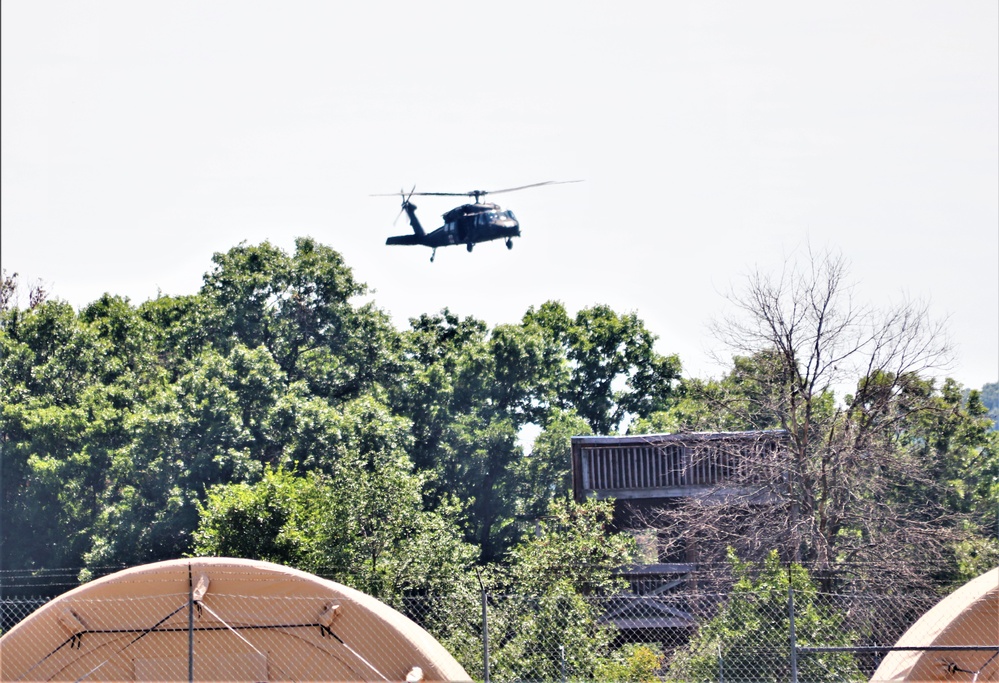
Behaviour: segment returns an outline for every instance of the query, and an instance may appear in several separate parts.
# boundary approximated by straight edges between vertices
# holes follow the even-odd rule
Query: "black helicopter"
[[[471,252],[475,244],[498,239],[504,239],[509,250],[513,247],[512,237],[520,237],[520,225],[512,211],[503,209],[495,203],[480,202],[480,198],[488,194],[498,194],[547,185],[580,182],[581,181],[550,181],[492,191],[475,191],[460,193],[436,192],[415,192],[415,186],[407,195],[403,190],[398,194],[403,198],[400,216],[404,211],[408,216],[414,234],[388,237],[386,245],[421,245],[431,247],[433,251],[430,260],[434,261],[437,248],[465,243],[467,251]],[[474,203],[461,205],[443,214],[444,225],[429,233],[425,231],[415,213],[417,206],[410,201],[412,196],[468,196],[474,198]]]

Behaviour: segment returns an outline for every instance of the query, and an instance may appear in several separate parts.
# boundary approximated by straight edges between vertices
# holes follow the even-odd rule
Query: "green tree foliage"
[[[201,294],[176,297],[164,296],[146,301],[138,307],[138,314],[150,324],[150,329],[153,335],[154,351],[158,362],[169,375],[171,381],[176,381],[178,372],[184,363],[192,361],[210,345],[210,339],[215,331],[211,322],[211,307]]]
[[[572,320],[561,303],[548,301],[537,309],[531,308],[524,317],[524,327],[536,328],[554,344],[562,348],[569,368],[569,380],[552,384],[561,407],[572,407],[591,427],[596,434],[611,434],[630,416],[645,417],[670,405],[681,370],[678,356],[661,356],[653,350],[655,339],[635,313],[619,314],[606,306],[600,305],[580,310]]]
[[[156,298],[136,308],[123,298],[106,295],[76,314],[66,303],[40,301],[20,310],[11,295],[0,312],[0,426],[2,430],[3,534],[5,567],[98,565],[147,562],[188,553],[198,518],[197,504],[213,485],[258,481],[264,468],[299,461],[303,468],[329,472],[346,452],[355,456],[404,449],[409,445],[409,422],[384,407],[385,386],[398,374],[400,337],[381,311],[353,300],[364,291],[335,251],[302,238],[291,256],[266,243],[255,247],[242,245],[215,257],[215,266],[198,295]]]
[[[608,658],[597,665],[595,673],[595,679],[600,681],[620,683],[658,683],[661,679],[659,674],[665,662],[666,658],[657,644],[643,644],[629,643],[616,651]]]
[[[835,263],[810,289],[782,290],[760,276],[754,290],[772,305],[752,320],[760,324],[790,299],[790,327],[738,327],[732,371],[718,380],[680,381],[679,359],[655,352],[654,337],[637,316],[597,305],[571,314],[557,301],[530,308],[519,322],[494,326],[447,311],[419,316],[399,331],[375,305],[360,299],[367,291],[336,251],[311,239],[298,239],[291,254],[265,241],[216,254],[200,292],[159,297],[137,306],[109,293],[78,312],[39,289],[19,308],[16,277],[4,274],[0,305],[0,427],[4,567],[132,565],[182,555],[198,548],[287,559],[299,566],[337,565],[365,575],[365,586],[386,595],[439,581],[413,569],[421,565],[456,567],[433,549],[486,562],[524,564],[522,540],[569,490],[570,436],[630,431],[788,429],[793,457],[780,472],[791,485],[773,492],[780,503],[765,515],[736,510],[737,523],[716,523],[715,510],[692,509],[688,528],[708,548],[711,529],[744,535],[758,554],[775,547],[804,559],[868,561],[878,548],[949,548],[948,571],[969,572],[992,558],[997,498],[996,432],[987,430],[987,392],[964,392],[954,383],[932,384],[919,372],[931,358],[911,353],[925,319],[910,307],[887,319],[845,318],[827,304],[841,290]],[[221,511],[251,510],[281,500],[260,539],[209,535]],[[317,509],[315,501],[334,494],[342,501],[340,518]],[[407,545],[384,529],[387,519],[421,542]],[[327,518],[316,533],[303,514]],[[747,517],[763,532],[745,536]],[[837,399],[833,391],[849,385],[853,394]],[[735,539],[714,538],[721,553]],[[527,433],[538,434],[529,450],[522,445]],[[584,593],[575,585],[561,599]],[[283,520],[281,505],[296,513]],[[863,328],[866,337],[843,335]]]
[[[612,654],[615,628],[599,622],[600,606],[590,597],[621,589],[623,584],[613,571],[632,560],[634,541],[626,534],[614,533],[611,526],[613,507],[608,501],[590,501],[579,504],[563,498],[550,504],[535,533],[525,535],[506,557],[503,566],[484,572],[483,585],[489,595],[488,617],[491,673],[498,680],[549,680],[574,679],[591,680]],[[427,626],[470,672],[482,671],[481,639],[468,636],[482,630],[479,583],[465,580],[455,598],[432,613]]]
[[[609,501],[586,501],[578,504],[564,497],[551,503],[545,516],[539,520],[536,533],[527,536],[509,552],[510,568],[510,584],[526,594],[540,595],[560,584],[565,586],[570,592],[582,595],[609,594],[623,587],[623,581],[614,571],[629,562],[635,553],[634,540],[626,534],[613,532],[613,503]]]
[[[522,458],[523,452],[517,441],[517,433],[509,419],[498,417],[490,420],[479,414],[459,416],[453,427],[453,439],[449,449],[450,458],[440,466],[440,482],[454,482],[445,490],[468,503],[472,533],[471,539],[481,547],[485,558],[496,559],[518,535],[514,515],[516,508],[516,481],[513,476],[515,463]]]
[[[355,306],[351,300],[366,292],[366,287],[356,280],[337,252],[308,238],[298,238],[296,242],[296,252],[290,256],[267,242],[254,246],[241,245],[214,257],[215,267],[205,278],[202,294],[209,307],[208,323],[214,331],[212,338],[214,345],[224,351],[235,342],[251,348],[265,346],[291,381],[305,380],[314,394],[334,401],[356,397],[377,382],[384,382],[394,372],[393,355],[397,345],[396,335],[384,313],[369,304]]]
[[[589,425],[573,412],[552,409],[547,422],[534,440],[530,454],[516,461],[514,474],[519,487],[516,498],[518,502],[517,517],[530,520],[538,519],[545,515],[550,504],[565,497],[572,487],[571,474],[571,437],[593,434]]]
[[[389,386],[392,406],[411,420],[414,440],[412,456],[417,468],[432,470],[447,456],[441,453],[446,451],[454,416],[474,412],[476,394],[481,395],[489,378],[478,378],[472,369],[484,367],[485,323],[471,318],[460,319],[445,309],[440,315],[423,315],[410,321],[410,329],[403,334],[403,347],[408,369]]]
[[[409,371],[389,388],[390,404],[413,424],[412,457],[418,468],[434,473],[437,496],[451,495],[468,502],[468,539],[481,546],[485,560],[499,559],[517,538],[521,524],[542,513],[555,495],[567,491],[569,433],[590,433],[594,419],[601,428],[609,429],[631,414],[642,415],[672,400],[672,383],[680,368],[675,358],[658,356],[652,349],[654,338],[635,315],[620,316],[604,306],[585,310],[572,321],[561,304],[550,302],[526,314],[520,325],[499,325],[490,332],[484,323],[473,318],[460,319],[449,311],[414,318],[402,341],[404,362]],[[544,436],[529,457],[518,444],[518,433],[527,423],[540,426]],[[574,387],[584,382],[586,390]]]
[[[981,399],[983,404],[988,410],[988,414],[993,423],[992,430],[999,430],[999,382],[992,382],[984,385],[981,390]]]
[[[628,535],[611,532],[612,503],[592,501],[579,504],[563,499],[550,504],[547,516],[540,521],[536,535],[527,538],[510,551],[506,588],[509,594],[497,604],[494,634],[496,676],[503,677],[504,670],[528,680],[555,680],[564,677],[591,679],[611,652],[615,631],[613,627],[597,621],[601,612],[598,605],[586,599],[589,595],[609,593],[624,587],[614,570],[628,563],[634,554],[634,543]]]
[[[332,476],[313,472],[300,476],[282,469],[266,471],[262,480],[252,484],[219,484],[210,490],[207,501],[200,508],[200,522],[194,538],[196,555],[232,556],[271,561],[324,575],[393,603],[407,591],[423,591],[443,596],[450,592],[449,584],[476,558],[475,549],[462,541],[455,519],[460,509],[451,503],[431,511],[422,509],[423,477],[413,473],[406,459],[376,462],[357,457]]]
[[[913,497],[916,505],[924,501],[935,504],[955,517],[956,531],[952,546],[953,556],[947,564],[940,567],[940,577],[962,582],[974,578],[999,564],[999,432],[995,431],[980,391],[965,391],[957,382],[947,379],[939,391],[931,392],[931,407],[914,415],[907,421],[907,428],[901,437],[907,452],[914,458],[929,465],[928,476],[932,484],[922,486]]]
[[[516,344],[508,333],[500,332],[503,342],[490,343],[485,324],[472,318],[461,320],[446,310],[435,316],[425,315],[411,321],[411,329],[404,338],[405,358],[412,372],[389,390],[391,400],[401,413],[411,420],[413,433],[412,458],[420,469],[432,473],[436,484],[435,497],[440,500],[453,496],[469,505],[468,539],[481,547],[485,557],[491,559],[500,555],[516,535],[513,516],[516,484],[512,476],[512,465],[523,456],[517,441],[515,404],[522,405],[518,388],[525,380],[510,371],[504,376],[515,381],[504,386],[496,378],[496,353],[508,354]]]
[[[735,355],[732,360],[732,369],[720,379],[684,379],[676,392],[678,398],[663,410],[651,413],[647,418],[637,420],[629,431],[634,434],[712,431],[734,431],[780,429],[783,425],[780,412],[773,407],[780,404],[780,359],[771,349],[764,349],[748,356]],[[826,394],[824,398],[828,406],[832,395]]]
[[[119,322],[126,327],[132,321],[124,302],[106,297],[85,312],[102,324],[116,315],[130,320],[111,321],[105,326],[79,318],[67,304],[48,302],[26,311],[14,309],[3,313],[2,337],[2,443],[3,517],[2,532],[6,566],[76,566],[89,541],[89,532],[104,497],[107,469],[129,439],[127,416],[149,394],[148,386],[157,384],[156,373],[138,358],[144,337],[136,330],[134,344],[117,345],[112,328]],[[107,317],[95,312],[107,308]]]
[[[198,555],[257,559],[305,569],[314,569],[319,565],[330,563],[336,566],[346,564],[345,558],[331,558],[340,548],[332,548],[324,555],[317,546],[322,535],[324,493],[322,477],[313,473],[300,477],[283,469],[272,470],[268,469],[256,483],[218,484],[209,490],[206,502],[199,506],[199,525],[194,535],[195,545],[194,552]]]
[[[938,392],[931,392],[931,405],[910,419],[903,437],[906,445],[916,456],[934,464],[933,479],[945,483],[943,495],[949,509],[972,514],[980,524],[991,528],[996,522],[996,512],[999,508],[999,435],[994,431],[980,392],[973,390],[966,393],[956,381],[947,379]]]
[[[670,666],[669,677],[684,680],[762,681],[775,683],[790,680],[789,588],[793,589],[796,646],[846,646],[852,644],[854,636],[842,629],[843,617],[823,604],[807,571],[798,564],[782,565],[777,551],[771,551],[760,567],[741,561],[731,550],[728,558],[736,581],[717,615],[702,625],[686,647],[676,655]],[[824,653],[801,656],[798,661],[799,679],[805,681],[865,681],[851,653]]]

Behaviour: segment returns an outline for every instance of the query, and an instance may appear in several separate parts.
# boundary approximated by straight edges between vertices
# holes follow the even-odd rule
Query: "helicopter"
[[[468,252],[472,251],[475,244],[500,239],[504,239],[508,250],[513,248],[513,237],[520,237],[520,225],[512,211],[503,209],[497,204],[479,201],[484,195],[516,191],[546,185],[582,182],[578,180],[566,181],[549,181],[498,190],[476,190],[468,192],[415,192],[415,187],[407,194],[404,190],[397,193],[402,199],[402,208],[396,220],[404,211],[407,215],[414,234],[387,237],[386,245],[421,245],[433,248],[430,261],[434,261],[437,248],[465,244]],[[443,214],[444,225],[427,234],[416,215],[417,206],[410,201],[413,196],[465,196],[474,198],[474,202],[457,207]],[[392,194],[372,196],[396,196]]]

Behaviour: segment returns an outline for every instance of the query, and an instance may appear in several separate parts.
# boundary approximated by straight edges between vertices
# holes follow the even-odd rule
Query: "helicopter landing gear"
[[[506,246],[508,250],[512,250],[513,246],[512,238],[508,238],[506,241]]]
[[[468,243],[467,246],[467,250],[469,253],[472,252],[474,244],[475,243]]]
[[[436,252],[436,248],[432,248],[432,253],[430,258],[430,262],[433,263],[435,258]]]

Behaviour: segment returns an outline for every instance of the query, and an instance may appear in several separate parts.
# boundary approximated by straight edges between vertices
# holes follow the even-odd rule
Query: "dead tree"
[[[716,334],[737,357],[735,371],[724,381],[703,384],[699,396],[714,412],[751,430],[782,429],[788,434],[780,449],[748,451],[725,487],[746,492],[742,495],[690,499],[660,514],[658,525],[669,525],[675,543],[698,546],[701,561],[721,560],[730,545],[748,558],[778,547],[786,559],[808,563],[821,570],[848,563],[869,568],[868,577],[916,577],[926,567],[940,560],[955,530],[943,508],[934,503],[931,463],[921,462],[899,444],[913,416],[932,406],[932,384],[927,374],[946,365],[949,351],[943,324],[932,320],[925,305],[910,300],[882,309],[856,304],[846,280],[846,266],[841,256],[809,254],[803,263],[788,262],[778,277],[755,271],[744,289],[729,296],[737,314],[715,325]]]

